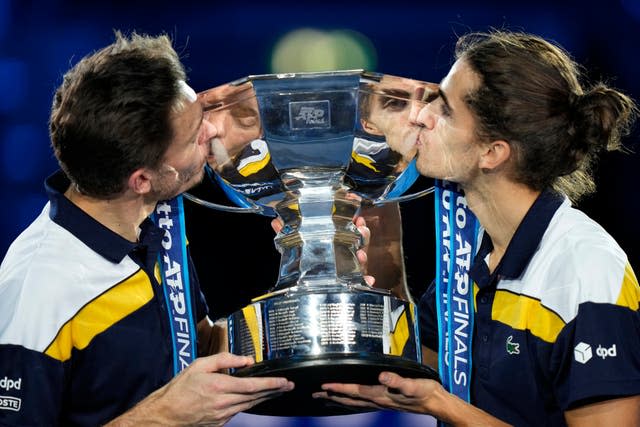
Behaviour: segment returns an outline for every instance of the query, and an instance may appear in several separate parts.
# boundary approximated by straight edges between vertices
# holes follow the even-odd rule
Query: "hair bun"
[[[620,145],[620,137],[628,133],[630,124],[635,116],[635,105],[631,99],[617,90],[608,87],[601,83],[591,88],[582,95],[576,94],[570,95],[570,102],[573,118],[573,125],[576,129],[574,147],[585,147],[592,152],[617,149]]]

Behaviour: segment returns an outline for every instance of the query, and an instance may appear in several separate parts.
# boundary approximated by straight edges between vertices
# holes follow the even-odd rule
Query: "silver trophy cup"
[[[228,317],[229,348],[232,353],[255,357],[256,365],[233,372],[237,376],[284,376],[296,383],[295,390],[252,408],[251,413],[275,415],[332,415],[362,412],[310,397],[325,382],[376,384],[380,371],[389,370],[410,377],[439,378],[434,370],[422,364],[416,307],[412,302],[395,297],[389,291],[366,286],[356,253],[363,241],[353,221],[363,206],[402,201],[428,193],[429,189],[408,195],[404,194],[417,178],[414,159],[417,130],[408,124],[410,110],[415,102],[424,102],[437,92],[437,85],[399,77],[356,70],[347,71],[250,76],[200,93],[199,97],[205,107],[205,118],[218,130],[218,137],[211,142],[215,160],[208,164],[209,175],[238,207],[221,206],[187,194],[187,198],[212,208],[235,212],[252,212],[281,218],[284,225],[273,241],[281,256],[278,280],[274,286],[264,285],[267,293]]]

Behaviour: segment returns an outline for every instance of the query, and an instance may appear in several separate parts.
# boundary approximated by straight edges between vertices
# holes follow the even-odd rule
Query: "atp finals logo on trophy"
[[[407,200],[428,193],[429,189],[405,195],[418,176],[414,162],[416,131],[408,123],[412,103],[421,101],[438,91],[436,85],[399,77],[356,70],[346,71],[251,76],[197,94],[205,107],[205,119],[216,127],[218,135],[212,142],[214,157],[207,166],[209,175],[237,206],[223,206],[202,200],[188,193],[185,197],[209,207],[232,212],[240,211],[280,217],[284,225],[273,241],[281,255],[278,282],[264,284],[265,294],[228,317],[229,348],[232,353],[255,357],[256,364],[232,373],[241,376],[283,376],[297,383],[294,391],[253,408],[252,413],[276,415],[333,415],[363,411],[340,407],[326,401],[312,399],[310,395],[326,382],[376,383],[379,372],[389,370],[408,376],[438,378],[437,373],[422,363],[416,307],[413,303],[394,296],[387,290],[366,286],[356,253],[362,244],[362,238],[353,222],[363,206]]]
[[[303,101],[301,102],[291,102],[289,105],[291,121],[291,129],[299,130],[300,129],[325,128],[330,128],[330,105],[329,101]]]

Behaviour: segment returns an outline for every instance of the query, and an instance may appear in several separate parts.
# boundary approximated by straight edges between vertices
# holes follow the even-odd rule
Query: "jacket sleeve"
[[[58,425],[62,406],[65,384],[65,364],[40,352],[27,349],[20,345],[6,344],[0,344],[0,425],[14,426],[37,425]]]

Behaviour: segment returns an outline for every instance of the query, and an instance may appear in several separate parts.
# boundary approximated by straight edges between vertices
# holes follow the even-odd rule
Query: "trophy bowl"
[[[416,306],[412,302],[396,297],[389,290],[367,287],[356,254],[363,242],[353,221],[363,207],[411,199],[429,193],[430,188],[405,196],[418,177],[415,162],[417,128],[409,126],[409,112],[416,102],[427,102],[437,91],[437,85],[395,76],[358,70],[328,72],[255,75],[201,92],[198,96],[204,107],[204,118],[217,129],[217,137],[211,141],[212,158],[207,167],[208,176],[218,183],[235,206],[223,206],[186,194],[187,198],[211,208],[233,212],[249,212],[282,218],[283,228],[273,239],[281,257],[277,283],[265,285],[265,293],[228,317],[229,352],[254,357],[254,366],[231,371],[236,376],[283,376],[295,382],[295,390],[253,407],[249,412],[262,415],[307,416],[348,414],[367,411],[361,408],[350,408],[310,397],[325,382],[376,384],[379,372],[387,370],[409,377],[439,379],[435,371],[422,363]]]

